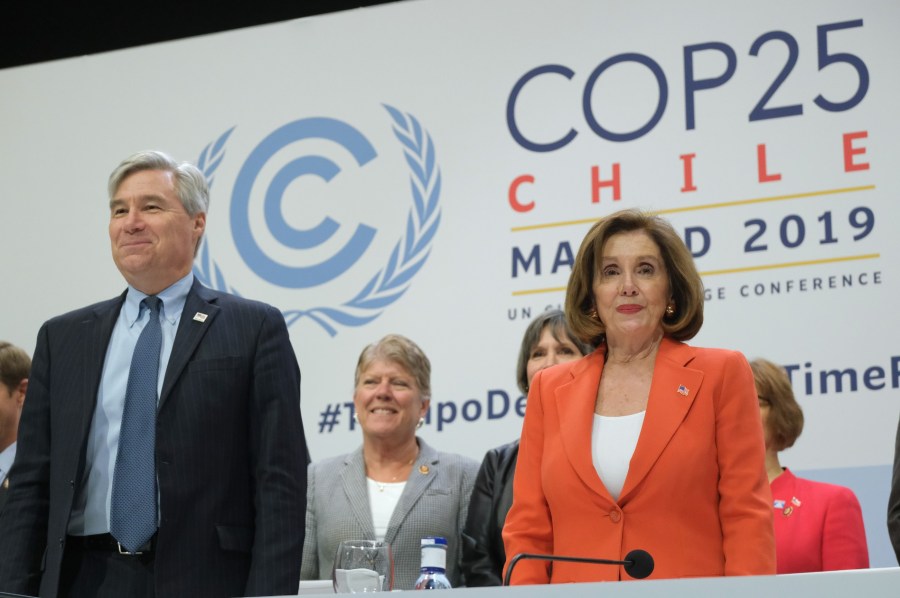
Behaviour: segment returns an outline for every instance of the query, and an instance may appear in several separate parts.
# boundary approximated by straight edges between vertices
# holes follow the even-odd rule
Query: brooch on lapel
[[[201,323],[205,322],[208,317],[208,315],[204,313],[198,312],[193,316],[193,320]]]
[[[790,500],[791,504],[787,505],[785,500],[777,499],[773,501],[774,509],[781,510],[783,517],[789,517],[793,514],[795,510],[801,506],[801,502],[798,498],[794,497]]]
[[[677,389],[677,392],[682,395],[686,397],[688,396],[690,391],[687,387],[683,385],[679,385]]]

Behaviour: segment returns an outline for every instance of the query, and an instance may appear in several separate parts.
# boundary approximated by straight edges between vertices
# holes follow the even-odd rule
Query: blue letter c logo
[[[231,204],[231,223],[234,240],[241,257],[255,273],[272,284],[294,289],[314,287],[330,281],[342,274],[362,256],[374,238],[377,229],[364,225],[358,225],[349,241],[331,257],[317,264],[301,267],[284,265],[266,255],[255,240],[251,231],[249,214],[251,190],[262,168],[273,155],[289,144],[302,139],[321,138],[335,142],[349,151],[359,166],[365,165],[377,155],[370,142],[354,128],[338,120],[323,117],[303,119],[289,123],[272,132],[254,148],[239,172],[234,186]],[[281,206],[284,192],[290,183],[300,177],[310,175],[329,181],[340,172],[340,167],[329,159],[321,156],[304,156],[289,162],[276,173],[265,192],[264,205],[265,222],[274,239],[285,246],[294,249],[311,249],[328,241],[341,226],[331,218],[326,218],[311,229],[298,229],[287,223],[282,214]]]

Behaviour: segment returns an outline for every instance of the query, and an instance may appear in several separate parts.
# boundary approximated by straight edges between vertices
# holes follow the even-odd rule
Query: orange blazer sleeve
[[[543,494],[542,470],[544,441],[543,426],[544,415],[542,406],[540,376],[540,370],[533,378],[528,397],[513,486],[513,502],[502,531],[507,559],[503,572],[504,580],[510,560],[518,553],[553,554],[553,528],[550,509]],[[523,560],[516,564],[514,584],[540,584],[549,582],[549,568],[547,564],[539,561]]]
[[[721,389],[716,394],[716,443],[720,477],[718,485],[719,503],[719,517],[722,527],[726,575],[775,574],[774,533],[772,519],[772,500],[764,463],[764,438],[753,376],[746,359],[738,352],[725,353],[726,360],[721,367]]]

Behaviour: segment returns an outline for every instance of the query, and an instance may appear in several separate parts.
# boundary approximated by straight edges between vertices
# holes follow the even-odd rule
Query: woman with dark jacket
[[[468,586],[499,586],[506,557],[501,532],[513,498],[513,480],[518,454],[519,440],[487,451],[475,482],[463,535],[463,554],[461,565]],[[526,397],[532,377],[540,370],[553,365],[578,359],[590,352],[591,347],[577,339],[569,329],[562,310],[549,310],[536,317],[527,327],[521,344],[517,367],[517,380],[519,389]]]

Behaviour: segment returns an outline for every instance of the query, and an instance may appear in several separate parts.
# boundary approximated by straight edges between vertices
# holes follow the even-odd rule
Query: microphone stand
[[[569,562],[593,564],[621,565],[630,576],[636,579],[643,579],[651,574],[655,565],[651,555],[645,551],[637,549],[629,552],[624,560],[613,560],[583,557],[561,556],[530,553],[520,553],[514,556],[510,562],[503,580],[503,586],[508,586],[515,565],[522,559]]]

